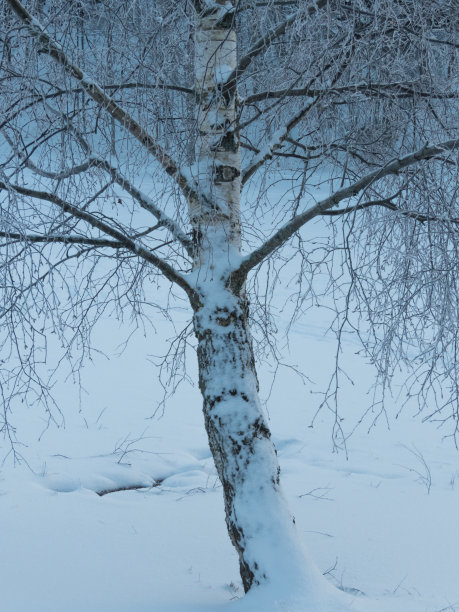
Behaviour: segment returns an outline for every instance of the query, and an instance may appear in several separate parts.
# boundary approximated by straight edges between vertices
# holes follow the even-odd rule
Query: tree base
[[[381,612],[388,611],[382,605],[363,596],[354,597],[336,588],[320,576],[317,582],[312,589],[295,589],[291,590],[286,586],[272,585],[268,584],[252,588],[244,597],[231,604],[230,611],[235,612]]]

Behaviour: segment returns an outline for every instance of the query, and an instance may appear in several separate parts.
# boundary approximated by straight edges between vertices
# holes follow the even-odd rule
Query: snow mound
[[[201,462],[190,454],[186,453],[150,454],[147,459],[140,454],[129,455],[129,463],[119,462],[113,454],[89,457],[71,458],[64,456],[56,456],[47,458],[45,466],[41,474],[36,476],[37,483],[48,489],[60,493],[74,492],[80,489],[88,489],[100,494],[137,488],[146,488],[156,486],[163,482],[170,488],[192,487],[201,485],[203,481],[203,466]]]

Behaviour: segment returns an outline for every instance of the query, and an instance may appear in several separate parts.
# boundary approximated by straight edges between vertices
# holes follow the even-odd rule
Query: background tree
[[[110,308],[123,317],[149,321],[168,304],[156,304],[153,289],[160,280],[170,282],[172,299],[190,301],[205,419],[211,449],[223,488],[228,532],[237,551],[244,587],[279,582],[289,591],[313,591],[318,575],[307,565],[280,489],[277,457],[259,399],[255,358],[272,346],[269,301],[278,280],[295,266],[294,317],[320,302],[313,280],[324,273],[328,275],[327,299],[335,300],[338,343],[345,329],[355,332],[376,369],[381,401],[400,362],[411,370],[405,388],[431,416],[452,423],[451,433],[456,436],[458,420],[458,209],[457,198],[458,98],[457,63],[459,8],[455,0],[284,0],[104,1],[5,0],[2,6],[0,77],[1,311],[4,332],[1,388],[4,408],[3,433],[15,443],[7,412],[18,398],[44,405],[52,418],[50,384],[42,376],[48,334],[56,332],[75,371],[90,353],[91,327]],[[341,366],[337,359],[323,402],[335,413],[335,440],[341,437],[337,395]],[[329,233],[322,241],[305,240],[301,228],[318,217],[327,217]],[[178,345],[188,341],[189,328],[178,337]]]

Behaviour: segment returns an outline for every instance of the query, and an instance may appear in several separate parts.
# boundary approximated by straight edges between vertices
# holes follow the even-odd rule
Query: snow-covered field
[[[240,610],[243,593],[238,574],[237,560],[226,533],[221,492],[204,435],[198,388],[185,383],[168,404],[165,414],[150,418],[161,395],[156,369],[147,356],[163,351],[172,332],[160,326],[158,334],[145,339],[137,334],[122,356],[113,356],[121,335],[116,321],[106,321],[96,341],[112,356],[110,360],[101,357],[84,370],[85,391],[80,409],[77,388],[68,382],[56,391],[65,416],[65,428],[51,425],[45,432],[43,415],[23,406],[12,416],[25,461],[15,467],[9,454],[0,471],[0,609],[4,612],[175,612]],[[331,360],[335,346],[318,319],[301,323],[293,330],[289,360],[300,365],[317,384],[303,384],[291,370],[281,368],[267,405],[281,463],[283,484],[296,519],[299,534],[311,558],[332,583],[356,596],[349,609],[391,612],[434,612],[459,610],[459,532],[456,526],[459,503],[459,455],[450,439],[442,441],[443,432],[412,417],[409,409],[397,419],[390,417],[390,430],[383,419],[367,434],[372,415],[348,440],[348,452],[333,453],[330,433],[333,416],[323,412],[311,429],[309,425],[318,401],[311,391],[325,381],[323,366]],[[361,384],[342,390],[343,427],[351,428],[366,406],[371,370],[355,357],[349,341],[349,367],[358,373]],[[246,600],[243,610],[289,610],[273,601]],[[261,369],[262,388],[267,389],[273,375],[267,366]],[[140,485],[146,488],[97,495],[101,491]],[[2,440],[3,454],[9,449]]]

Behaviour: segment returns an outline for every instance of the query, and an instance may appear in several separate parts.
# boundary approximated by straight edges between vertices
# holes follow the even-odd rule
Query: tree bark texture
[[[280,487],[277,455],[258,395],[258,384],[247,319],[247,309],[244,299],[222,293],[221,305],[204,306],[195,313],[194,325],[198,343],[199,383],[202,394],[205,423],[211,450],[223,489],[227,527],[232,542],[238,552],[242,581],[246,592],[253,586],[268,582],[273,583],[284,573],[287,565],[291,565],[293,574],[303,573],[305,562],[292,517],[288,510]]]
[[[206,251],[211,250],[213,259],[228,251],[228,246],[240,250],[240,215],[241,165],[239,137],[236,130],[237,122],[236,96],[223,95],[222,90],[227,78],[237,64],[237,49],[233,10],[230,2],[221,0],[217,2],[200,16],[195,32],[195,90],[198,98],[197,111],[198,135],[196,145],[196,162],[192,169],[193,178],[198,186],[198,199],[190,201],[190,215],[198,245],[196,266],[206,262]]]
[[[194,267],[195,291],[200,296],[194,305],[194,328],[198,343],[199,383],[203,398],[203,411],[210,447],[223,488],[227,528],[239,557],[241,578],[246,592],[253,586],[280,580],[284,584],[305,583],[305,558],[279,484],[279,469],[277,455],[258,395],[258,384],[248,323],[248,309],[244,293],[244,278],[234,290],[229,289],[233,257],[240,260],[240,216],[241,164],[237,112],[237,90],[225,92],[224,84],[237,67],[236,32],[234,26],[234,4],[226,0],[216,0],[212,5],[208,3],[198,19],[195,36],[195,86],[197,97],[197,126],[196,161],[191,172],[200,198],[189,201],[196,246]]]

